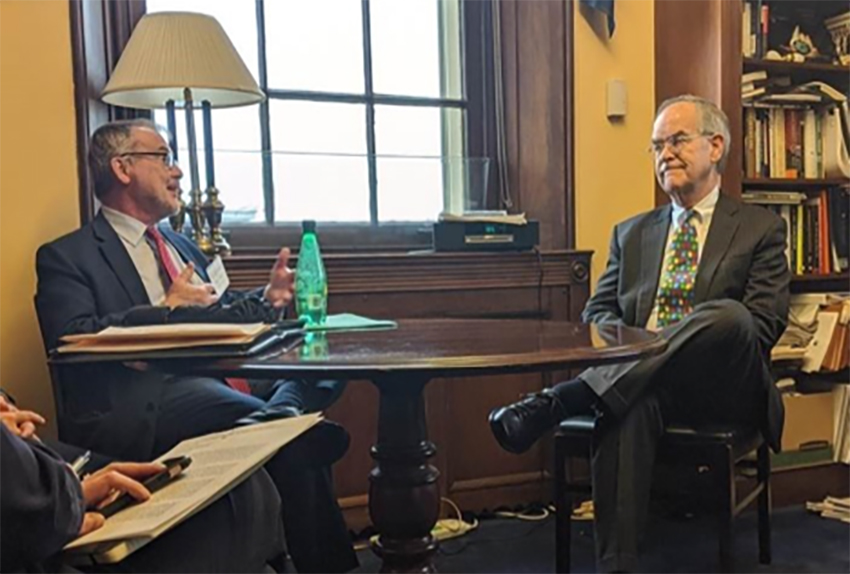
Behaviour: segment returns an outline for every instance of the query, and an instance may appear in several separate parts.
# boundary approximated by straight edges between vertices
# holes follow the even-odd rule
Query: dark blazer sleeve
[[[619,226],[615,226],[610,244],[607,266],[597,284],[596,290],[587,303],[582,313],[582,320],[587,323],[607,323],[624,324],[623,313],[618,301],[621,259],[622,250],[619,241]]]
[[[756,327],[762,353],[768,354],[786,328],[789,309],[789,298],[790,272],[785,254],[786,238],[786,222],[778,217],[771,217],[771,223],[754,250],[749,273],[746,281],[742,302],[752,314]]]
[[[77,536],[85,511],[85,505],[79,481],[67,465],[47,448],[23,440],[15,436],[4,426],[0,424],[0,443],[2,450],[0,465],[0,503],[2,510],[3,527],[0,531],[0,569],[4,572],[19,570],[29,564],[39,563],[60,550],[64,545]]]
[[[149,305],[138,305],[119,312],[100,315],[95,295],[87,283],[83,274],[63,252],[51,243],[38,249],[36,260],[38,283],[36,298],[36,306],[43,337],[48,350],[57,347],[61,336],[71,334],[97,332],[109,326],[124,326],[142,324],[155,324],[164,322],[168,314],[168,308]]]

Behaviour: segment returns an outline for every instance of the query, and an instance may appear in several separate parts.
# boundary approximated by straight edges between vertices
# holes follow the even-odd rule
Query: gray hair
[[[88,157],[90,169],[93,177],[94,193],[97,198],[102,200],[106,194],[116,181],[112,170],[111,163],[112,158],[128,152],[133,151],[130,142],[132,130],[136,128],[146,128],[162,133],[166,131],[150,120],[141,118],[134,119],[114,121],[101,126],[94,132],[91,139]]]
[[[722,155],[715,167],[718,173],[722,173],[726,167],[731,147],[731,140],[728,116],[713,102],[704,98],[689,94],[669,98],[660,104],[656,114],[657,119],[665,109],[675,104],[685,102],[695,105],[700,113],[700,131],[708,135],[719,135],[723,138],[724,146]]]

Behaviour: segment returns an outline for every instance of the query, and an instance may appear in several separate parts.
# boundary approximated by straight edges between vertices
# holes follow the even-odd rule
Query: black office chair
[[[770,458],[767,444],[759,431],[733,425],[714,425],[696,428],[680,426],[669,426],[660,440],[656,460],[661,463],[687,464],[704,466],[710,468],[713,500],[717,500],[717,529],[719,540],[719,558],[721,571],[731,572],[731,554],[733,523],[738,514],[758,497],[758,527],[759,563],[771,564],[770,517]],[[566,469],[567,459],[575,457],[589,458],[595,419],[589,416],[564,419],[555,435],[555,468],[554,481],[556,516],[556,573],[570,573],[570,561],[572,493],[590,493],[590,485],[572,483]],[[735,475],[737,469],[756,467],[756,488],[741,501],[737,499]],[[746,456],[754,451],[758,452],[754,461]]]

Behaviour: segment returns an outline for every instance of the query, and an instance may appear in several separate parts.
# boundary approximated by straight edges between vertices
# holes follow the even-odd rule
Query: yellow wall
[[[616,29],[613,38],[608,41],[604,18],[594,11],[576,7],[574,56],[575,60],[575,130],[576,238],[577,248],[594,250],[593,269],[593,285],[606,264],[611,231],[615,223],[654,206],[654,177],[651,157],[646,153],[654,115],[654,3],[650,0],[625,0],[616,2]],[[606,84],[609,79],[623,79],[627,85],[628,103],[627,115],[621,122],[613,123],[605,115]]]
[[[19,403],[53,418],[53,406],[48,374],[33,305],[35,286],[34,258],[37,246],[79,226],[73,91],[68,1],[1,0],[0,5],[0,166],[0,384],[14,395]]]

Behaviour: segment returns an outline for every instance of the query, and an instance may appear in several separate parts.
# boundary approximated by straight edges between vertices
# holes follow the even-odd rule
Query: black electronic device
[[[192,460],[190,456],[181,456],[161,461],[165,469],[153,475],[145,480],[143,484],[152,494],[174,480],[191,464]],[[96,511],[97,513],[102,514],[105,518],[109,518],[116,513],[138,502],[135,498],[124,491],[117,499]]]
[[[433,224],[433,242],[435,251],[529,251],[539,244],[539,224],[536,220],[522,224],[499,222],[463,221],[440,221]]]

